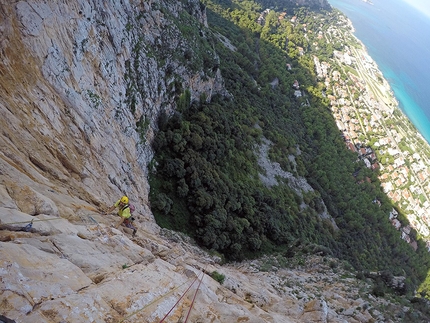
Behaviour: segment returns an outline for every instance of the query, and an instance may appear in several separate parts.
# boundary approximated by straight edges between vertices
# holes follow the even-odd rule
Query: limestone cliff
[[[64,1],[0,1],[0,113],[0,160],[0,322],[159,322],[183,294],[184,298],[164,322],[184,322],[189,315],[189,322],[371,322],[384,317],[376,305],[392,306],[390,302],[371,299],[372,304],[358,297],[359,289],[366,291],[371,287],[352,278],[340,278],[334,271],[343,272],[343,266],[325,256],[290,260],[291,270],[278,269],[277,259],[269,259],[237,265],[221,266],[216,258],[204,253],[187,239],[158,227],[153,220],[148,201],[147,167],[152,155],[150,144],[160,110],[169,113],[175,108],[175,98],[186,88],[191,90],[192,99],[209,98],[217,92],[227,96],[217,64],[217,54],[209,50],[206,59],[199,57],[196,48],[198,40],[179,27],[186,22],[192,25],[204,44],[210,48],[205,9],[197,0],[131,1],[76,0]],[[127,194],[137,207],[137,236],[131,240],[129,229],[116,230],[110,226],[118,220],[114,215],[101,215],[98,210],[108,207],[123,194]],[[215,271],[227,277],[222,285],[207,275]],[[201,285],[194,283],[188,294],[184,292],[197,277],[202,279]],[[194,292],[198,289],[197,297],[190,313]],[[352,287],[345,291],[345,283]]]
[[[219,71],[215,70],[210,76],[199,70],[191,70],[181,58],[193,44],[188,42],[170,18],[189,11],[205,30],[205,12],[196,1],[187,2],[186,8],[178,1],[131,1],[107,3],[103,1],[75,1],[56,4],[39,1],[9,3],[3,0],[1,10],[2,19],[1,40],[1,89],[2,167],[5,177],[3,181],[12,180],[19,190],[25,185],[36,189],[55,203],[62,195],[98,206],[110,204],[113,198],[124,193],[142,206],[147,204],[146,166],[151,158],[149,143],[160,109],[170,111],[175,108],[174,100],[178,90],[189,88],[193,98],[199,98],[203,92],[209,98],[214,93],[223,91]],[[62,216],[75,214],[74,208],[61,206]],[[139,211],[149,214],[147,208]]]

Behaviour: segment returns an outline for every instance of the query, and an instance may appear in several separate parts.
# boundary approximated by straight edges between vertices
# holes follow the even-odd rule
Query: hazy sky
[[[416,8],[425,14],[429,17],[430,17],[430,1],[428,0],[403,0]]]

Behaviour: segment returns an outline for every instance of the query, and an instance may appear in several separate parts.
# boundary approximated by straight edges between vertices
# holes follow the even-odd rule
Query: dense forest
[[[205,97],[191,101],[190,92],[184,88],[178,92],[177,109],[172,115],[161,114],[158,123],[159,130],[153,142],[155,153],[150,181],[151,189],[150,197],[152,209],[158,223],[163,227],[182,231],[193,237],[201,246],[221,254],[227,260],[239,260],[271,253],[289,254],[297,245],[312,246],[316,250],[340,258],[359,271],[380,271],[407,277],[407,284],[402,293],[410,293],[425,279],[430,262],[430,255],[421,240],[416,251],[400,238],[400,234],[389,222],[388,215],[393,206],[380,187],[376,171],[372,171],[357,159],[357,154],[347,149],[331,113],[328,101],[324,96],[325,84],[316,79],[313,55],[329,60],[335,48],[342,47],[340,43],[330,44],[316,38],[317,32],[304,34],[303,23],[308,30],[324,30],[335,19],[331,8],[318,6],[302,7],[283,1],[204,0],[209,28],[203,28],[186,15],[178,23],[189,22],[179,27],[186,36],[194,39],[197,47],[183,53],[190,69],[203,70],[210,74],[220,69],[230,96],[215,96],[208,103]],[[258,166],[259,149],[265,139],[270,141],[269,159],[298,178],[305,178],[314,191],[298,193],[284,178],[278,178],[278,185],[266,186],[259,177],[265,171]],[[303,96],[296,98],[292,84],[297,80],[303,90]],[[320,215],[326,211],[334,220],[337,227]],[[272,9],[259,21],[260,14],[267,8]],[[313,50],[309,43],[319,43],[318,50]],[[290,22],[293,16],[300,20],[300,25]],[[381,204],[372,203],[376,198]]]

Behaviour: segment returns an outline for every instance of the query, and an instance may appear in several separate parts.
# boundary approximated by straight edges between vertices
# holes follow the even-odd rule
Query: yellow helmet
[[[129,200],[127,196],[123,196],[124,197],[121,197],[120,201],[122,202],[120,203],[127,204],[128,204]]]

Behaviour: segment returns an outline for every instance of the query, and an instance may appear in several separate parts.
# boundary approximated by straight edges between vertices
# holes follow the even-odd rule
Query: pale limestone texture
[[[175,77],[179,78],[184,89],[189,87],[193,101],[205,93],[208,100],[216,93],[227,96],[219,69],[212,75],[193,71],[172,55],[192,47],[170,20],[186,11],[199,22],[204,33],[207,25],[205,8],[196,0],[182,1],[93,0],[47,1],[42,0],[16,1],[0,0],[0,237],[0,318],[21,322],[159,322],[184,293],[184,297],[164,322],[184,322],[196,291],[198,292],[188,322],[230,323],[235,322],[292,322],[375,322],[369,311],[379,303],[376,299],[366,309],[356,298],[359,288],[370,288],[362,282],[340,278],[341,267],[336,274],[320,257],[311,257],[297,267],[292,259],[289,270],[271,266],[268,272],[262,270],[267,260],[221,265],[218,257],[208,255],[180,234],[160,229],[154,221],[148,200],[147,168],[153,154],[149,143],[157,129],[157,118],[161,110],[171,113],[175,108]],[[131,239],[131,230],[123,227],[118,230],[111,227],[119,220],[114,214],[102,215],[99,210],[109,208],[122,194],[127,194],[136,206],[137,237]],[[222,286],[208,275],[216,270],[227,278]],[[140,131],[136,125],[142,118],[147,121],[147,129]],[[163,60],[154,59],[153,52],[166,55]],[[32,229],[22,231],[32,221]],[[375,310],[379,318],[385,315]]]

